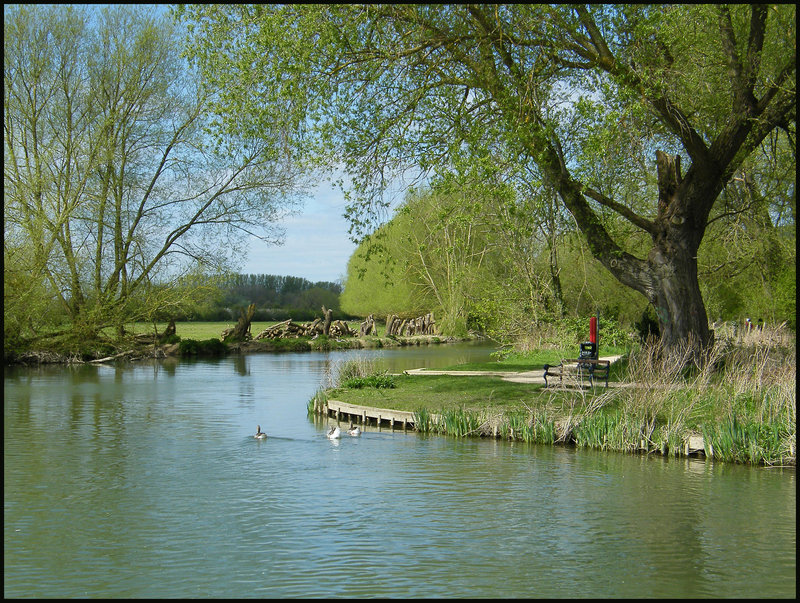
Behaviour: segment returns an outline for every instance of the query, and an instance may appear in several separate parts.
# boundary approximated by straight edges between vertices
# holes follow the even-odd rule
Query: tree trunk
[[[252,318],[255,312],[256,307],[255,304],[251,303],[246,310],[242,310],[236,326],[234,327],[230,333],[223,334],[223,341],[243,341],[251,339],[250,331]]]
[[[174,319],[170,319],[169,323],[162,334],[158,338],[160,342],[164,341],[168,338],[176,334],[176,327]]]
[[[706,310],[698,282],[696,256],[674,253],[668,258],[661,250],[654,248],[650,254],[650,263],[653,269],[652,278],[653,284],[649,298],[655,310],[659,323],[662,347],[675,353],[681,353],[684,347],[691,348],[693,361],[701,361],[699,354],[713,343],[713,334],[709,328]]]
[[[706,166],[706,172],[694,165],[685,179],[681,176],[679,156],[671,156],[657,150],[658,192],[657,216],[651,221],[626,212],[626,216],[651,236],[652,246],[646,259],[640,259],[626,252],[613,241],[583,196],[582,187],[567,177],[559,181],[559,193],[581,229],[592,253],[621,283],[643,294],[654,306],[659,322],[662,346],[667,353],[684,354],[688,345],[693,351],[690,361],[702,363],[703,354],[713,342],[697,274],[697,252],[704,235],[710,201],[719,194],[719,179],[714,179],[713,168]]]
[[[328,336],[330,331],[330,326],[332,318],[332,310],[328,309],[323,305],[322,310],[324,316],[323,331],[324,336]]]
[[[648,258],[652,283],[648,297],[654,307],[659,323],[662,347],[680,354],[682,346],[691,347],[694,361],[701,361],[699,354],[714,342],[708,323],[707,314],[699,285],[697,265],[697,253],[705,228],[705,214],[699,217],[691,211],[696,204],[690,202],[691,194],[703,194],[691,186],[684,186],[680,166],[680,156],[672,156],[657,150],[656,155],[657,162],[659,195],[657,208],[658,212],[653,231],[653,245]]]
[[[558,263],[557,249],[554,241],[550,244],[549,265],[551,280],[553,291],[553,298],[558,315],[562,317],[565,315],[562,288],[560,278],[560,270]]]

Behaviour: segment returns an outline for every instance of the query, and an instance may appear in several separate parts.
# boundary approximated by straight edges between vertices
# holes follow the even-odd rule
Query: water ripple
[[[179,364],[171,369],[142,366],[120,371],[98,370],[23,372],[6,379],[4,407],[4,594],[8,597],[421,597],[668,597],[794,596],[796,559],[795,473],[496,441],[432,437],[368,427],[359,439],[326,440],[323,425],[306,417],[306,406],[335,354],[285,354]],[[252,439],[257,423],[270,435],[264,442]]]

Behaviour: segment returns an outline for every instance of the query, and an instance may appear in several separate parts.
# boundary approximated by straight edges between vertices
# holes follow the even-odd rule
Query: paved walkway
[[[543,368],[529,371],[469,371],[447,370],[436,370],[421,368],[405,370],[404,373],[410,375],[438,375],[461,376],[494,376],[510,382],[541,384],[545,384]],[[612,363],[619,359],[620,355],[600,357],[600,360],[606,360]],[[625,387],[631,384],[610,383],[608,387]]]

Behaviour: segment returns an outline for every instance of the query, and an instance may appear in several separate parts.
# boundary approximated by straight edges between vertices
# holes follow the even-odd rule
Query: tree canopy
[[[104,326],[145,319],[187,297],[184,289],[162,286],[184,275],[222,271],[232,265],[248,234],[276,244],[283,239],[279,219],[299,206],[298,190],[302,180],[276,138],[262,130],[256,139],[231,133],[211,138],[213,88],[200,86],[199,77],[181,56],[179,31],[167,14],[152,15],[152,9],[133,6],[95,7],[19,5],[4,9],[4,268],[6,333],[34,332],[54,307],[54,316],[65,314],[75,331],[91,334]]]
[[[491,147],[528,164],[556,193],[585,238],[592,254],[624,285],[642,293],[654,305],[666,347],[691,342],[699,351],[713,340],[698,279],[697,254],[723,189],[746,169],[755,151],[774,133],[785,140],[793,162],[795,149],[796,28],[794,5],[570,5],[382,4],[376,5],[196,5],[179,11],[190,29],[189,51],[207,76],[225,91],[217,104],[225,127],[253,135],[269,130],[277,114],[283,115],[294,150],[322,162],[344,166],[352,180],[350,215],[356,235],[373,229],[391,183],[412,168],[427,176],[448,172],[457,152],[479,157]],[[619,217],[650,242],[644,252],[632,252],[625,237],[608,226],[607,215]],[[776,193],[794,199],[794,181]],[[756,190],[765,190],[769,182],[751,180]]]

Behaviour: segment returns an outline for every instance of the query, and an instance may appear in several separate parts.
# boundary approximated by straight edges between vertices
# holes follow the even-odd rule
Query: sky
[[[287,218],[280,223],[285,229],[285,242],[282,246],[268,245],[255,238],[251,239],[247,260],[238,272],[245,274],[267,274],[302,277],[312,282],[326,281],[330,282],[345,281],[348,260],[357,247],[348,237],[348,221],[343,216],[345,205],[343,194],[328,182],[323,180],[313,192],[298,215]]]

